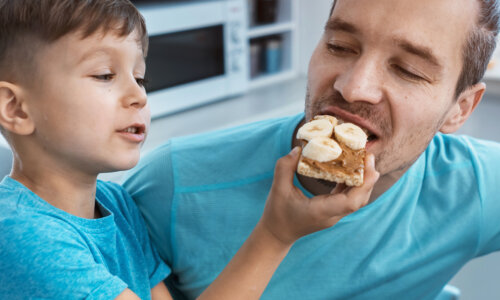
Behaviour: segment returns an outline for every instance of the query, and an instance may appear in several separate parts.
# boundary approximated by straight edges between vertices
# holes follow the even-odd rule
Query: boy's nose
[[[146,92],[144,88],[138,84],[135,78],[133,78],[127,82],[126,94],[124,96],[123,105],[127,107],[131,106],[139,108],[143,108],[147,103],[147,97]]]
[[[334,85],[334,89],[342,94],[343,97],[349,102],[361,101],[376,104],[382,100],[384,93],[382,85],[382,71],[375,60],[363,59],[361,58],[353,64],[351,68],[347,70],[336,78]]]

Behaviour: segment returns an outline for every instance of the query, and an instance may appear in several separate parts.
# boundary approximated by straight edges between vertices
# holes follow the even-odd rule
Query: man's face
[[[26,90],[30,114],[35,124],[35,131],[33,137],[40,148],[40,156],[48,162],[61,165],[53,167],[69,167],[76,170],[82,170],[88,174],[127,169],[135,165],[139,158],[140,145],[143,141],[150,119],[149,109],[146,100],[146,94],[141,80],[144,76],[145,66],[142,49],[137,40],[137,35],[135,31],[128,36],[120,37],[113,32],[105,34],[98,33],[83,39],[75,32],[61,38],[54,43],[43,48],[37,58],[37,78],[41,79]]]
[[[306,101],[306,120],[318,114],[331,114],[370,130],[371,135],[366,149],[375,155],[377,170],[383,175],[396,171],[404,170],[414,162],[449,116],[450,109],[455,102],[454,96],[455,88],[462,66],[462,52],[467,33],[473,25],[477,10],[475,0],[337,0],[336,6],[327,23],[325,31],[311,58],[308,75],[308,93]]]

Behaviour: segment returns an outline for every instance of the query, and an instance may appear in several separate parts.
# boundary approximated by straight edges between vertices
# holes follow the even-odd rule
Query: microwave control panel
[[[229,93],[234,94],[240,93],[246,89],[248,84],[248,55],[246,37],[246,29],[247,19],[246,4],[244,0],[226,0],[227,10],[227,18],[224,35],[226,48],[226,71],[231,81],[228,87],[230,89]]]

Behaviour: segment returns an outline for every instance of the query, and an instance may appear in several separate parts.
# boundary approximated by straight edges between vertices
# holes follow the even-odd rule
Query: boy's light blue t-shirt
[[[113,299],[128,287],[142,299],[151,299],[150,290],[170,273],[170,269],[162,262],[150,241],[145,224],[130,196],[118,184],[98,182],[96,197],[103,218],[97,219],[86,219],[77,217],[50,205],[17,181],[6,176],[0,184],[0,299]]]
[[[471,259],[500,249],[500,144],[470,138],[438,134],[417,161],[395,185],[373,203],[344,218],[332,228],[305,237],[296,242],[274,275],[261,299],[434,299],[446,284],[463,265]],[[172,268],[175,286],[189,299],[194,299],[215,279],[246,239],[261,216],[272,181],[275,162],[290,151],[293,131],[304,115],[265,121],[208,134],[174,139],[148,154],[128,176],[125,185],[143,213],[155,243],[162,257]],[[310,196],[296,179],[294,183]]]

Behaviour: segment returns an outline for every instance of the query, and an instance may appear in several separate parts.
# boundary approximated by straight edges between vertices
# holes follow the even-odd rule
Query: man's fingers
[[[337,183],[330,193],[331,194],[337,194],[342,193],[348,188],[345,184],[341,183]]]
[[[364,183],[358,187],[348,187],[343,184],[337,184],[337,185],[330,195],[326,195],[318,196],[313,199],[321,203],[322,208],[324,212],[333,216],[338,215],[346,215],[351,213],[366,205],[369,201],[371,193],[375,184],[379,177],[379,173],[375,169],[375,162],[373,154],[367,154],[365,161]]]
[[[347,193],[348,198],[354,198],[363,197],[364,201],[362,202],[367,202],[375,184],[379,178],[379,174],[375,168],[375,159],[373,154],[368,153],[365,158],[365,162],[364,181],[361,186],[350,189]]]
[[[274,184],[278,186],[278,187],[283,186],[288,186],[293,184],[293,180],[294,176],[300,156],[301,151],[301,147],[295,147],[289,154],[279,159],[277,163],[275,168],[274,179]]]

